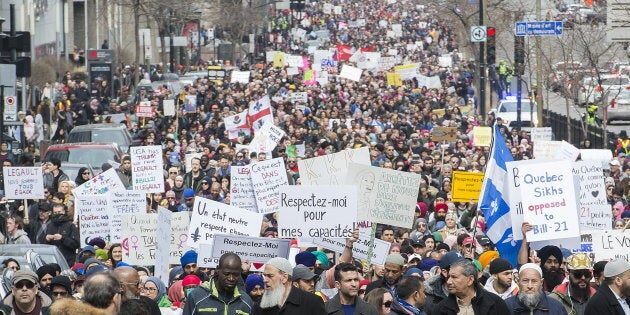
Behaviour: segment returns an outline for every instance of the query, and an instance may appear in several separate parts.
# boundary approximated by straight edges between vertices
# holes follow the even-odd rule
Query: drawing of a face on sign
[[[372,194],[375,182],[375,175],[371,172],[359,173],[357,182],[359,186],[359,190],[358,193],[361,204],[369,203],[369,200]]]

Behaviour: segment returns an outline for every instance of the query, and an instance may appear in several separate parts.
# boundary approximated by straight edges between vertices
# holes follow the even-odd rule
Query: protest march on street
[[[2,164],[3,243],[39,251],[35,244],[53,245],[61,259],[51,264],[42,251],[43,265],[4,254],[0,314],[515,314],[630,314],[630,140],[621,137],[614,149],[594,149],[587,142],[576,144],[554,137],[552,127],[516,128],[492,113],[479,113],[474,58],[461,52],[461,35],[440,17],[433,5],[387,0],[364,1],[311,1],[297,19],[287,10],[272,10],[265,62],[237,67],[225,81],[199,77],[178,91],[165,86],[135,104],[128,104],[123,94],[107,100],[77,94],[79,87],[69,80],[53,84],[59,99],[47,99],[24,115],[31,123],[43,107],[52,107],[58,120],[54,140],[61,144],[72,127],[96,123],[113,113],[140,144],[131,146],[119,159],[81,169],[74,179],[62,171],[63,160],[31,154],[18,161],[4,145],[0,153]],[[141,73],[148,81],[154,73]]]

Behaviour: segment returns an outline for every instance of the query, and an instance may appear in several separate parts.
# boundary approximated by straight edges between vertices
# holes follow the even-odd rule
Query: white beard
[[[517,295],[520,302],[525,306],[531,309],[535,308],[539,303],[541,299],[541,295],[540,293],[532,294],[527,294],[520,292]]]
[[[264,309],[282,305],[284,297],[286,291],[286,287],[281,284],[276,288],[272,290],[267,288],[264,293],[261,299],[260,303],[260,307]]]

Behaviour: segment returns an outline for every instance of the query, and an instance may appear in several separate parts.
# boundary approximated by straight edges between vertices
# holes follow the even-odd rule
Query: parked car
[[[93,176],[98,174],[99,172],[100,174],[100,169],[101,165],[91,165],[87,164],[77,163],[62,162],[60,169],[72,180],[74,180],[77,176],[79,171],[82,167],[86,167],[91,173]]]
[[[612,88],[608,90],[603,98],[602,106],[599,106],[598,113],[598,117],[603,120],[606,120],[607,124],[617,120],[630,120],[630,86],[623,86],[625,87]]]
[[[577,102],[580,105],[594,104],[599,102],[608,90],[616,86],[625,86],[630,84],[630,79],[626,76],[614,74],[603,74],[599,76],[602,84],[598,84],[598,78],[595,76],[588,76],[583,78],[578,95]]]
[[[95,167],[99,167],[104,163],[111,161],[120,163],[121,159],[122,153],[116,144],[112,143],[67,143],[63,144],[57,144],[49,146],[44,155],[41,161],[48,161],[54,157],[58,158],[62,162],[78,163],[92,165]]]
[[[516,126],[517,120],[517,100],[515,96],[510,96],[500,102],[496,109],[493,109],[489,112],[494,113],[496,118],[502,118],[504,123],[510,130]],[[525,130],[529,130],[538,123],[537,114],[537,108],[536,103],[524,97],[521,101],[521,129]]]
[[[95,142],[108,143],[113,143],[117,144],[122,152],[128,152],[130,146],[139,144],[138,142],[134,143],[133,139],[126,126],[122,124],[108,123],[101,124],[93,124],[77,126],[70,131],[68,135],[67,143]]]

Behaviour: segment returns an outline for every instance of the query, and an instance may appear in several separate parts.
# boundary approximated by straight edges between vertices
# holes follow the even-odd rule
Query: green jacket
[[[202,285],[196,288],[188,295],[183,312],[184,315],[208,314],[239,315],[249,315],[253,306],[253,301],[242,289],[237,286],[234,290],[233,295],[229,300],[225,300],[220,296],[215,284],[216,276],[209,280],[211,281],[203,282]]]

